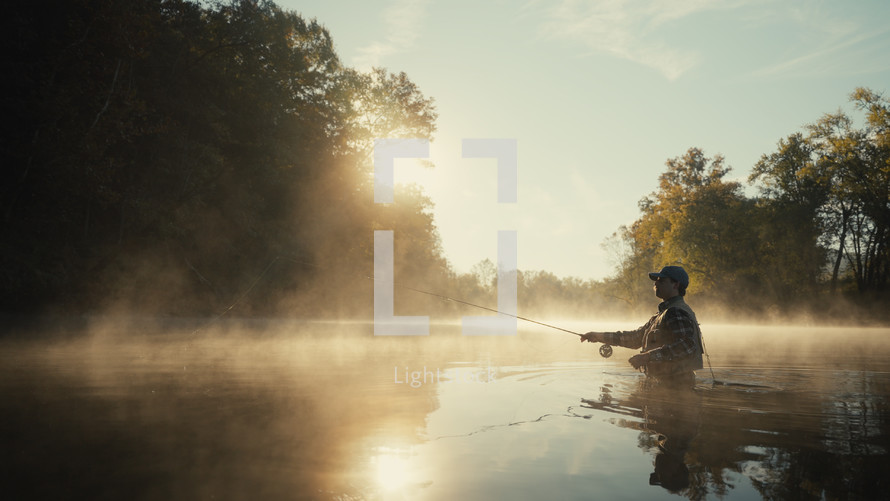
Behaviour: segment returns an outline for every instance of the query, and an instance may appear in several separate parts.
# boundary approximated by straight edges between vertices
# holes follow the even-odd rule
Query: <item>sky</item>
[[[328,28],[342,62],[357,69],[383,67],[394,73],[403,72],[437,103],[438,129],[430,148],[431,169],[406,159],[395,162],[395,183],[419,183],[435,204],[434,215],[446,256],[456,272],[465,273],[484,258],[496,263],[498,230],[516,230],[518,269],[601,280],[614,273],[616,258],[602,244],[621,227],[639,218],[638,201],[655,190],[666,162],[697,146],[709,157],[720,154],[732,169],[729,178],[745,181],[760,156],[775,151],[777,142],[826,114],[841,109],[854,114],[848,95],[860,85],[886,95],[890,87],[890,1],[683,0],[627,0],[475,1],[395,0],[381,1],[277,0],[278,4]],[[462,139],[501,138],[517,140],[517,202],[498,204],[496,160],[462,158]]]

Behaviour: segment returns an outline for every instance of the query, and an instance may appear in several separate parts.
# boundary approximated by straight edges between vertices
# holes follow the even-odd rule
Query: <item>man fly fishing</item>
[[[641,353],[635,355],[628,360],[635,369],[642,368],[647,375],[665,383],[685,386],[694,384],[695,378],[694,370],[703,369],[701,332],[694,313],[683,299],[689,284],[688,273],[680,266],[665,266],[660,272],[647,274],[654,283],[654,293],[662,301],[658,306],[658,313],[651,317],[643,326],[631,331],[607,332],[591,332],[581,335],[581,342],[599,342],[634,349],[641,349]]]

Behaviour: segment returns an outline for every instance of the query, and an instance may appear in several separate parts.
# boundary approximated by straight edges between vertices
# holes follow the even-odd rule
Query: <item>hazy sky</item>
[[[278,0],[279,5],[316,19],[329,29],[343,62],[359,69],[382,66],[393,72],[404,71],[437,105],[439,130],[430,150],[435,169],[423,170],[406,161],[396,161],[395,182],[419,182],[435,203],[435,215],[446,256],[457,271],[465,272],[482,259],[497,260],[497,230],[518,231],[518,265],[521,270],[548,270],[558,275],[602,279],[611,273],[615,265],[601,245],[617,228],[638,218],[637,202],[655,189],[666,160],[683,154],[689,147],[701,147],[708,156],[723,153],[734,177],[745,179],[760,155],[774,151],[777,141],[838,107],[852,112],[847,95],[860,85],[885,93],[890,90],[890,1],[681,0],[677,1],[450,1],[402,0],[380,1]],[[462,138],[516,138],[518,146],[518,203],[498,205],[495,160],[461,159]]]

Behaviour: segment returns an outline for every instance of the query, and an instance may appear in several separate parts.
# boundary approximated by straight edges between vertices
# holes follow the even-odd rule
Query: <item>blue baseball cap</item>
[[[686,271],[681,266],[665,266],[658,273],[652,272],[648,274],[648,275],[651,280],[656,280],[657,278],[664,277],[669,278],[678,283],[684,287],[688,287],[689,283],[689,277]]]

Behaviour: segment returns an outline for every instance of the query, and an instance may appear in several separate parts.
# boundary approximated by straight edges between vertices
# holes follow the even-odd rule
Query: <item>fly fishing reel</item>
[[[600,355],[604,358],[608,358],[612,355],[613,351],[612,347],[610,345],[606,344],[602,344],[599,349],[599,351]]]

